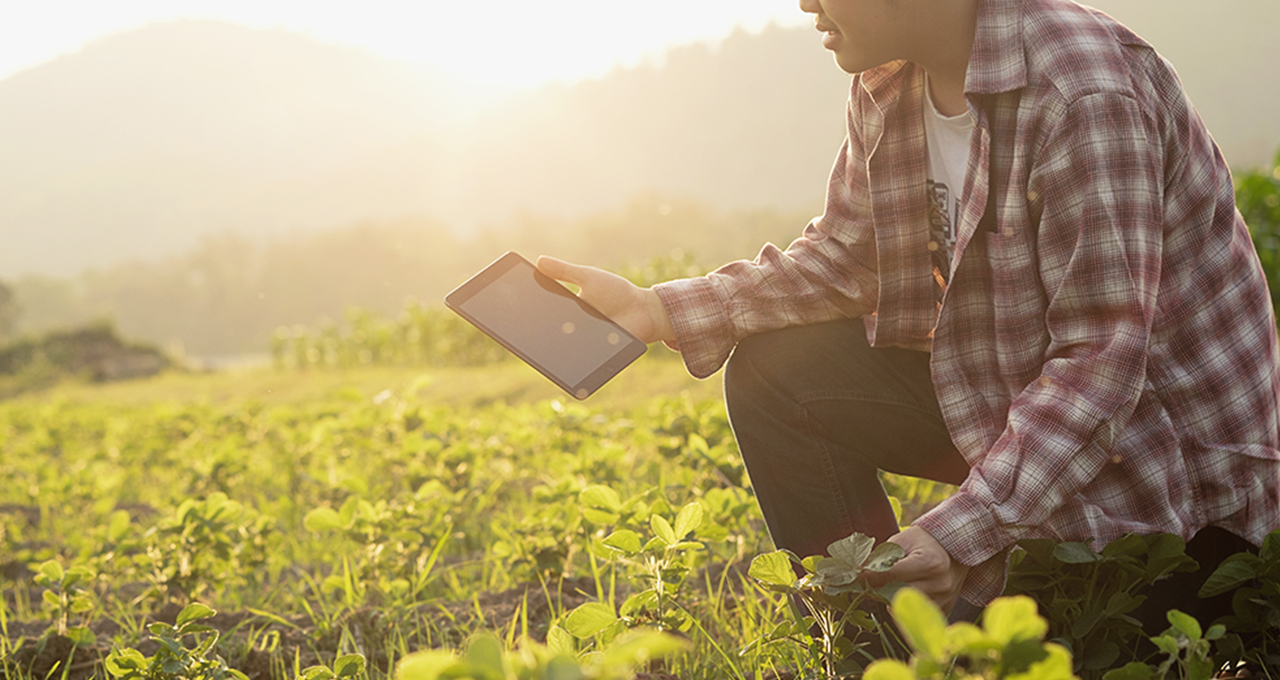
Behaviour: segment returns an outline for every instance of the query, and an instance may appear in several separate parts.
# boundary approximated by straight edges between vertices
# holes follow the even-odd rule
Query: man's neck
[[[913,59],[929,73],[930,93],[939,112],[948,116],[958,115],[968,110],[965,94],[965,80],[976,28],[978,0],[928,0],[926,11],[921,13],[923,31]]]

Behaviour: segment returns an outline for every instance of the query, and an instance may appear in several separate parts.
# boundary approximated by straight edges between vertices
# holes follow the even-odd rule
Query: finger
[[[576,283],[575,279],[577,266],[550,256],[542,255],[537,258],[536,265],[537,269],[548,276],[557,280],[566,281]]]

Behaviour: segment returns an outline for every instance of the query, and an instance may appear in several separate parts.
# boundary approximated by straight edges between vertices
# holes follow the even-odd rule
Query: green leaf
[[[1201,598],[1213,597],[1233,590],[1257,577],[1263,560],[1255,556],[1247,554],[1231,556],[1222,562],[1206,581],[1198,593]]]
[[[691,502],[683,507],[678,514],[675,521],[674,532],[677,540],[681,540],[701,525],[704,515],[704,511],[701,505],[696,502]]]
[[[672,546],[677,542],[677,538],[673,529],[669,522],[662,516],[656,514],[651,516],[650,520],[650,524],[655,536],[659,538],[668,546]]]
[[[366,661],[364,656],[358,653],[354,653],[339,657],[334,661],[333,670],[338,678],[347,678],[352,677],[364,672]]]
[[[63,586],[64,590],[68,590],[73,586],[81,582],[93,579],[93,571],[86,567],[80,566],[76,566],[67,570],[63,579]]]
[[[216,613],[213,609],[206,605],[199,603],[191,603],[182,609],[177,618],[176,625],[179,629],[189,622],[211,617]]]
[[[1193,617],[1178,610],[1174,609],[1167,612],[1167,619],[1174,628],[1193,641],[1201,639],[1202,635],[1202,629],[1198,621]]]
[[[635,629],[620,636],[604,651],[604,664],[609,665],[622,665],[634,667],[686,649],[690,646],[687,641],[665,633],[644,629]]]
[[[42,599],[48,604],[54,607],[61,607],[61,600],[58,594],[50,590],[44,590],[42,593]]]
[[[863,680],[915,680],[915,675],[908,666],[900,661],[889,659],[882,659],[874,662],[869,666],[863,676]]]
[[[495,637],[486,634],[479,636],[472,640],[467,649],[466,660],[473,670],[488,671],[479,675],[501,679],[506,677],[502,643]]]
[[[1173,637],[1169,635],[1163,635],[1151,638],[1152,643],[1156,645],[1161,651],[1168,655],[1176,657],[1179,653],[1179,645],[1177,640]]]
[[[840,559],[832,558],[822,558],[815,564],[815,570],[818,577],[814,582],[823,586],[838,586],[850,584],[857,580],[862,570]]]
[[[1053,644],[1047,644],[1042,648],[1046,654],[1043,660],[1033,663],[1025,674],[1011,674],[1006,676],[1006,680],[1075,680],[1075,676],[1072,671],[1072,659],[1070,653],[1063,647]]]
[[[546,644],[548,649],[557,655],[574,656],[576,652],[576,648],[574,637],[560,625],[553,625],[548,631],[546,638]]]
[[[1047,623],[1039,614],[1035,601],[1026,596],[996,598],[983,612],[983,626],[987,633],[997,641],[1006,644],[1021,640],[1041,640],[1049,628]]]
[[[635,532],[630,530],[622,529],[613,532],[603,540],[603,544],[624,553],[630,554],[639,553],[642,547],[641,536]]]
[[[608,487],[600,485],[592,485],[583,489],[579,497],[580,503],[585,506],[615,513],[623,511],[622,502],[617,492]]]
[[[330,680],[336,676],[333,670],[322,665],[316,665],[305,668],[297,677],[297,680]]]
[[[304,516],[304,527],[309,531],[318,532],[334,531],[344,529],[346,525],[338,512],[329,507],[320,507],[312,510]]]
[[[1111,641],[1096,640],[1086,646],[1082,655],[1084,668],[1092,670],[1099,670],[1109,668],[1119,658],[1120,649],[1117,644]]]
[[[1103,557],[1094,551],[1087,544],[1076,542],[1060,543],[1053,551],[1053,556],[1059,561],[1068,564],[1085,564],[1102,561]]]
[[[39,574],[43,576],[53,583],[61,584],[65,574],[63,568],[58,562],[50,560],[42,564],[39,568]]]
[[[589,522],[596,525],[605,526],[616,524],[620,519],[620,515],[614,512],[610,512],[594,508],[587,507],[582,509],[583,518]]]
[[[876,547],[871,553],[863,568],[868,571],[881,572],[886,571],[906,555],[904,549],[896,543],[884,542]]]
[[[588,602],[576,608],[568,614],[564,622],[565,629],[579,639],[589,638],[603,631],[616,621],[617,617],[611,606],[598,602]]]
[[[861,568],[871,554],[875,543],[875,538],[856,533],[832,543],[828,546],[828,552],[832,557],[843,561],[851,567]]]
[[[938,607],[931,602],[927,597],[914,588],[904,588],[894,597],[891,612],[913,648],[930,660],[941,660],[945,642],[946,621]]]
[[[588,678],[571,654],[554,656],[547,664],[543,680],[584,680]]]
[[[1153,667],[1147,664],[1134,661],[1136,662],[1130,662],[1121,668],[1108,671],[1103,676],[1103,680],[1155,680],[1157,676]]]
[[[659,598],[657,592],[651,589],[647,589],[631,594],[623,603],[620,608],[621,615],[625,617],[629,616],[656,608],[659,602]]]
[[[95,633],[87,627],[74,627],[68,629],[66,635],[76,647],[89,647],[95,644],[97,639]]]
[[[140,652],[131,648],[124,649],[113,649],[106,659],[105,664],[107,671],[115,676],[124,676],[145,667],[147,663],[146,657]]]
[[[1265,537],[1260,550],[1259,555],[1263,560],[1272,561],[1280,559],[1280,529],[1276,529],[1271,532]]]
[[[432,650],[410,654],[403,658],[397,666],[395,680],[438,680],[448,672],[454,670],[459,670],[461,665],[453,654],[446,650]]]
[[[747,573],[752,577],[767,584],[786,587],[793,587],[797,581],[797,577],[792,567],[791,560],[782,550],[756,556],[752,561]]]

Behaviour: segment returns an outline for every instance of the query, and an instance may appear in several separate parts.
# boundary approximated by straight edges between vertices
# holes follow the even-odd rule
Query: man
[[[1177,533],[1216,560],[1280,527],[1280,357],[1268,291],[1245,225],[1235,209],[1230,173],[1170,67],[1141,39],[1107,16],[1065,0],[801,0],[839,66],[853,75],[846,140],[832,171],[825,210],[785,252],[768,244],[754,262],[734,262],[707,276],[641,289],[603,271],[543,258],[538,265],[551,276],[581,285],[583,297],[647,341],[663,340],[680,350],[691,373],[707,377],[726,361],[726,403],[774,542],[805,556],[856,530],[900,543],[908,553],[885,577],[915,585],[947,609],[960,597],[980,605],[1002,592],[1009,548],[1024,536],[1106,543],[1125,533]],[[960,484],[958,492],[899,533],[876,478],[878,468]]]

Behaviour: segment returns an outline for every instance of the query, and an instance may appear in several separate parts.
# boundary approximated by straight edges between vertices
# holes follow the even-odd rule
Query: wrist
[[[669,314],[659,295],[653,288],[644,288],[643,292],[647,309],[652,323],[655,341],[674,342],[676,338]]]

